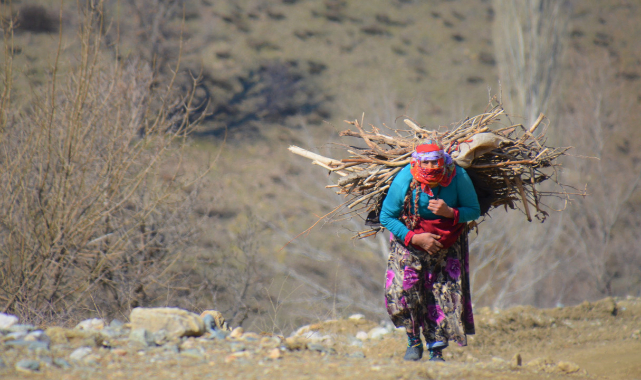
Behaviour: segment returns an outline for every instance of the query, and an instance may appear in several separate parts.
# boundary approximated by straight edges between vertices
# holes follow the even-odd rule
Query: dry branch
[[[558,148],[546,146],[545,135],[548,125],[542,113],[528,129],[521,124],[504,126],[499,119],[506,114],[501,105],[491,102],[484,113],[455,124],[451,130],[429,131],[410,119],[403,120],[410,130],[392,129],[393,135],[380,134],[380,129],[373,126],[371,131],[366,131],[358,120],[345,122],[355,127],[357,131],[347,130],[340,132],[340,136],[361,138],[366,148],[338,144],[350,157],[339,159],[328,158],[295,146],[288,148],[291,152],[313,160],[315,164],[322,162],[324,167],[332,172],[349,169],[351,174],[339,173],[342,177],[331,187],[338,188],[337,194],[345,195],[347,208],[355,210],[358,216],[379,209],[394,176],[410,161],[409,157],[421,140],[431,138],[439,140],[458,164],[475,174],[493,193],[491,208],[503,206],[515,209],[515,202],[521,202],[528,221],[532,220],[532,208],[536,217],[543,221],[548,214],[541,208],[543,196],[553,196],[551,192],[538,192],[535,186],[553,177],[541,170],[558,166],[556,159],[566,153],[570,148]],[[497,146],[474,151],[471,156],[465,156],[462,145],[471,145],[478,134],[494,136],[494,141],[500,141]],[[358,238],[370,236],[381,230],[380,226],[356,233]],[[562,191],[553,194],[569,197],[568,192]]]

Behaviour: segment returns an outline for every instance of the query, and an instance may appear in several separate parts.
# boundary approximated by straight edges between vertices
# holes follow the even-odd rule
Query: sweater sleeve
[[[382,225],[392,233],[395,237],[405,241],[407,233],[410,231],[400,219],[403,208],[404,200],[410,184],[412,177],[409,164],[399,172],[394,179],[388,191],[386,198],[384,199],[380,215],[380,221]]]
[[[480,217],[480,208],[476,192],[471,180],[466,171],[462,168],[457,166],[457,172],[456,176],[457,182],[457,195],[459,204],[457,208],[459,213],[458,218],[459,223],[467,223]]]

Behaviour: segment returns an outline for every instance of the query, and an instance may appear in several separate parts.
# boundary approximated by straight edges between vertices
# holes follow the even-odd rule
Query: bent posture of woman
[[[443,361],[442,352],[451,340],[463,346],[467,344],[467,334],[475,334],[470,294],[469,275],[469,255],[466,223],[480,217],[480,208],[473,184],[464,169],[454,164],[451,158],[437,141],[429,140],[416,148],[409,165],[401,170],[393,181],[383,203],[380,218],[382,225],[392,233],[385,288],[386,308],[395,327],[405,327],[408,335],[408,345],[404,360],[420,360],[424,352],[420,336],[422,330],[431,361]]]

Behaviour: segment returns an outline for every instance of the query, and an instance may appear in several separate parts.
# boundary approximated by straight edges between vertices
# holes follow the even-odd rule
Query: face
[[[429,160],[427,161],[421,161],[420,163],[420,167],[426,169],[434,169],[438,168],[438,161],[436,160]]]

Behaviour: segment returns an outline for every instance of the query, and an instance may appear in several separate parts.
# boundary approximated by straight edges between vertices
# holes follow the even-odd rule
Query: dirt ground
[[[282,378],[305,379],[331,378],[348,379],[599,379],[623,380],[641,379],[641,299],[629,297],[625,299],[607,298],[597,302],[562,308],[540,309],[522,306],[498,312],[484,307],[476,311],[477,334],[470,337],[468,347],[450,347],[445,352],[446,363],[430,363],[426,358],[418,362],[406,362],[402,359],[405,349],[405,334],[399,330],[392,331],[378,339],[355,339],[357,332],[367,332],[380,325],[372,321],[347,319],[322,322],[305,328],[308,337],[310,333],[318,338],[315,344],[303,338],[291,339],[284,344],[279,338],[263,334],[246,334],[240,339],[190,338],[152,348],[133,347],[126,338],[109,340],[107,347],[93,348],[92,353],[81,361],[73,361],[68,355],[81,344],[53,345],[44,355],[66,359],[71,364],[71,368],[60,368],[54,364],[46,365],[43,353],[0,344],[0,355],[6,366],[0,369],[0,378],[5,379],[149,379],[278,379]],[[20,372],[15,369],[15,363],[24,358],[41,360],[43,364],[38,372]]]

